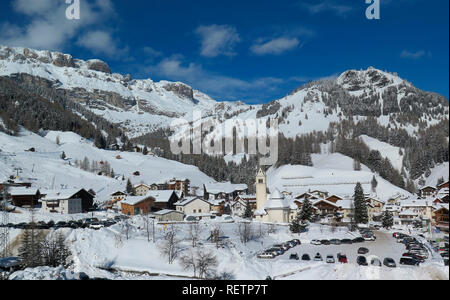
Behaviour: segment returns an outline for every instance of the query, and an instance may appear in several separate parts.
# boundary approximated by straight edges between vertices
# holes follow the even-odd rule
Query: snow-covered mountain
[[[43,84],[51,86],[58,93],[68,99],[81,104],[94,113],[124,129],[130,138],[140,136],[160,128],[167,128],[175,118],[182,118],[192,122],[194,111],[202,110],[202,117],[214,117],[220,121],[233,117],[238,117],[243,119],[264,117],[279,118],[281,122],[280,129],[286,136],[291,137],[310,132],[327,130],[331,122],[337,122],[349,117],[356,118],[377,117],[380,124],[407,129],[411,135],[418,129],[418,121],[423,121],[430,125],[435,124],[448,116],[448,102],[445,97],[432,93],[421,91],[396,75],[373,68],[358,71],[354,70],[346,71],[335,79],[312,82],[294,91],[287,96],[264,105],[247,105],[241,102],[219,102],[183,83],[163,81],[155,82],[150,79],[136,80],[127,75],[113,73],[105,62],[95,59],[86,61],[75,59],[70,55],[57,52],[30,50],[26,48],[13,48],[0,46],[0,76],[6,76],[38,87]],[[403,114],[415,117],[415,122],[402,122],[398,117]]]

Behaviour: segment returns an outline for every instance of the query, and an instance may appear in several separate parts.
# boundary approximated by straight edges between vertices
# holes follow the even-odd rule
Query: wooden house
[[[153,197],[147,196],[128,196],[123,200],[121,202],[121,210],[124,215],[134,216],[135,215],[145,215],[150,213],[155,204],[155,200]]]
[[[10,194],[11,198],[12,204],[19,207],[34,207],[38,205],[41,194],[39,190],[35,188],[19,187],[10,187],[8,193]]]

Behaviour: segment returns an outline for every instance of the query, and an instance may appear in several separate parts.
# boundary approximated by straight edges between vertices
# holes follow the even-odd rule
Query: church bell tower
[[[256,179],[256,192],[257,208],[258,210],[264,208],[265,205],[267,200],[267,178],[265,172],[260,168],[257,174]]]

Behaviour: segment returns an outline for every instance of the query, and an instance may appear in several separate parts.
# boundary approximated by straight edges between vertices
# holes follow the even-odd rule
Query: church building
[[[283,195],[277,188],[269,195],[267,191],[267,179],[266,175],[262,169],[259,169],[256,179],[256,196],[257,208],[254,215],[256,220],[264,222],[277,223],[290,223],[297,215],[298,206],[296,205],[291,197]]]

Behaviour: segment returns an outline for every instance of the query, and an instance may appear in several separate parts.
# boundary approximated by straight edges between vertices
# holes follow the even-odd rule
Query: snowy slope
[[[401,172],[402,167],[403,155],[400,155],[400,149],[404,154],[404,150],[386,143],[374,138],[370,137],[366,135],[362,135],[361,137],[365,144],[372,150],[376,150],[380,152],[383,158],[388,158],[392,164],[395,169]]]
[[[177,162],[156,157],[144,156],[139,153],[126,153],[102,150],[94,147],[91,141],[86,140],[71,132],[50,132],[44,137],[23,130],[17,138],[0,133],[0,182],[17,173],[16,169],[20,167],[19,180],[30,182],[35,186],[41,188],[47,188],[56,187],[93,189],[97,194],[97,201],[107,200],[110,194],[118,190],[125,190],[126,182],[120,179],[113,179],[83,171],[73,166],[76,159],[80,161],[87,157],[92,161],[108,161],[117,176],[124,176],[131,179],[132,183],[144,182],[149,183],[162,182],[175,178],[190,178],[192,186],[200,186],[205,182],[213,182],[214,180],[199,171],[197,167],[185,165]],[[67,160],[63,161],[60,157],[63,151],[67,156]],[[35,153],[24,151],[32,147],[36,149]],[[139,171],[141,175],[136,177],[132,175],[135,171]],[[54,143],[59,136],[60,145]],[[115,159],[119,154],[122,159]]]
[[[327,191],[331,194],[336,194],[345,197],[352,197],[357,182],[361,183],[365,193],[372,194],[371,182],[374,175],[366,166],[362,165],[362,171],[353,171],[353,160],[340,154],[332,154],[330,155],[313,155],[313,159],[314,167],[303,166],[299,165],[286,165],[279,168],[270,168],[268,171],[268,186],[270,190],[277,188],[289,191],[296,195],[315,190]],[[376,194],[382,200],[387,200],[392,196],[400,194],[406,196],[412,196],[409,192],[393,185],[377,175],[376,176],[378,183]]]
[[[449,178],[449,164],[450,163],[446,162],[445,163],[435,166],[431,171],[431,175],[427,178],[426,179],[426,185],[432,186],[436,186],[439,179],[444,178],[444,181],[447,181]]]

